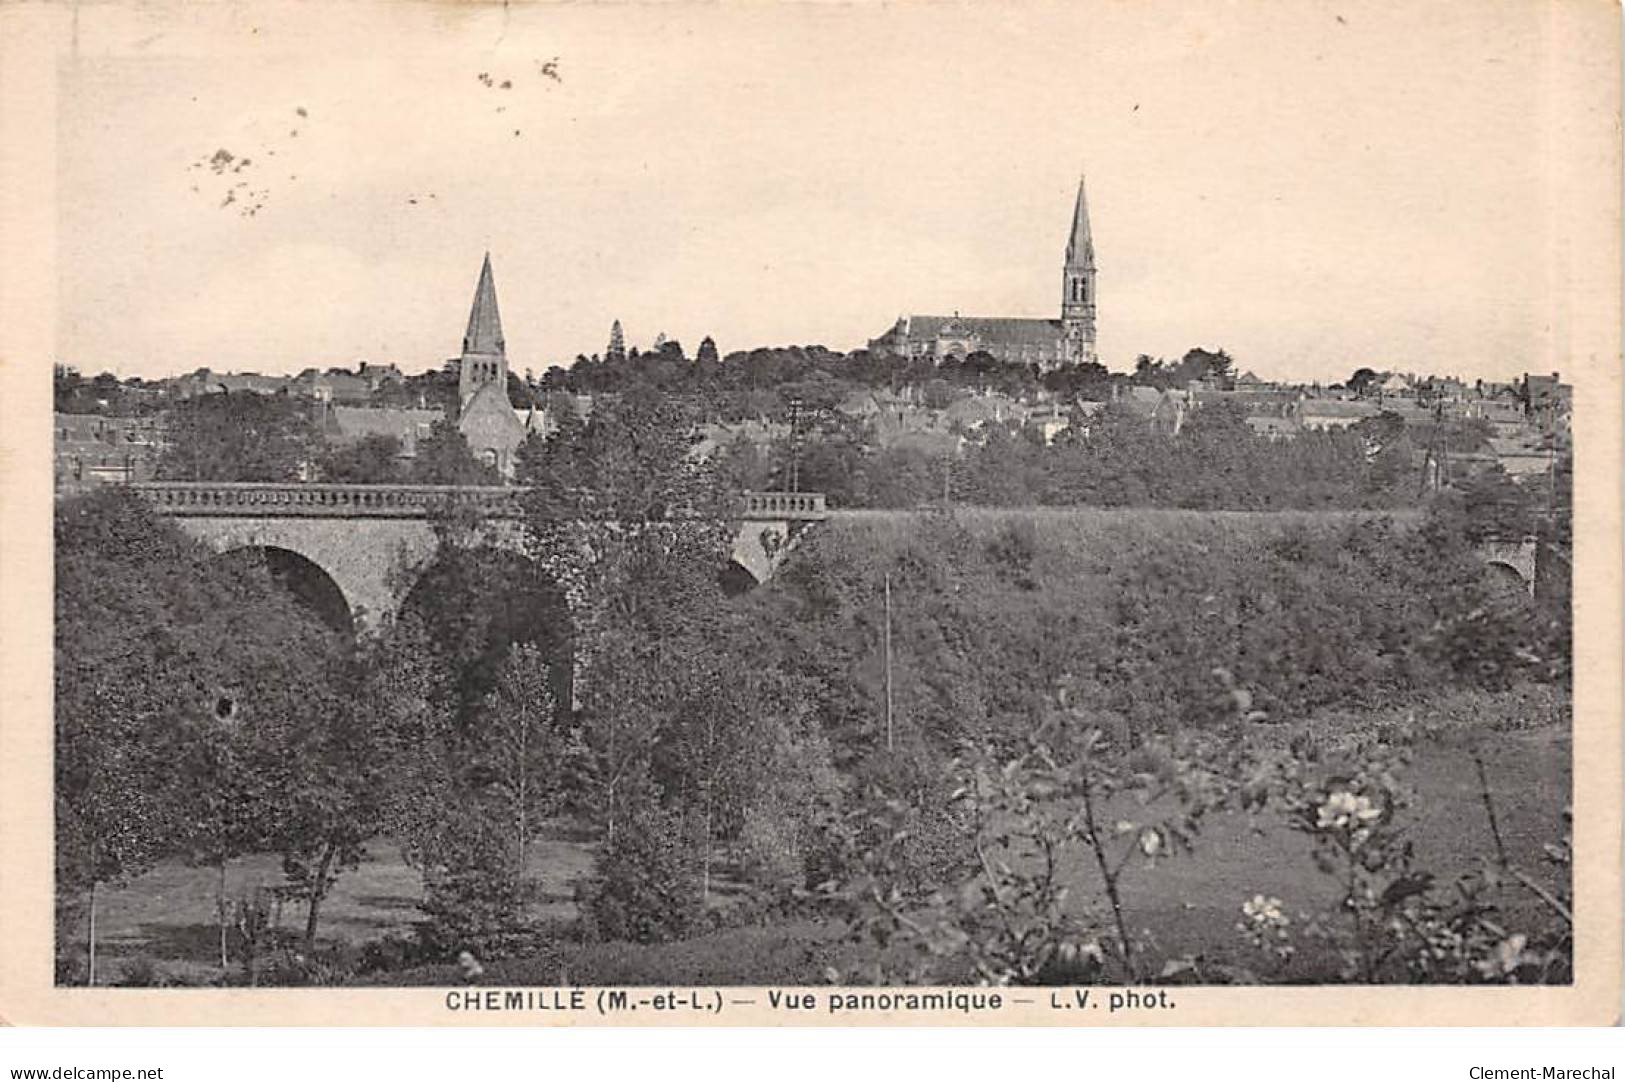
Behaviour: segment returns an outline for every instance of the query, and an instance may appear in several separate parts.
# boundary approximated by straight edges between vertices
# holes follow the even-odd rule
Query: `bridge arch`
[[[1486,573],[1494,584],[1497,593],[1509,597],[1526,598],[1532,591],[1532,582],[1525,577],[1525,571],[1513,563],[1503,559],[1488,559],[1484,564]]]
[[[593,520],[560,521],[558,535],[543,543],[529,536],[521,520],[522,489],[500,486],[466,486],[164,481],[134,483],[131,487],[149,501],[157,514],[174,518],[184,531],[220,552],[244,548],[284,551],[317,567],[342,596],[356,631],[379,627],[399,610],[443,547],[489,546],[523,555],[551,574],[566,603],[567,620],[556,621],[572,645],[572,661],[557,666],[570,674],[572,697],[581,694],[575,682],[586,666],[601,604],[594,570],[603,534],[623,531],[628,524]],[[742,492],[733,564],[726,574],[742,589],[769,579],[809,525],[828,517],[824,494],[804,492]],[[462,522],[476,523],[466,540],[449,524]]]
[[[1522,592],[1532,596],[1535,591],[1537,575],[1537,545],[1535,537],[1520,538],[1489,538],[1478,544],[1478,556],[1493,574],[1510,577],[1517,582]]]
[[[280,546],[259,544],[242,544],[221,551],[218,559],[245,572],[262,569],[281,587],[314,613],[323,623],[341,633],[350,634],[355,631],[355,611],[340,585],[326,568],[300,552]]]
[[[436,647],[457,658],[458,697],[463,708],[471,708],[492,689],[511,646],[526,644],[538,647],[549,664],[553,699],[566,711],[576,702],[580,657],[580,616],[565,586],[547,563],[514,550],[494,547],[464,548],[447,545],[421,567],[402,593],[397,613],[419,619]]]

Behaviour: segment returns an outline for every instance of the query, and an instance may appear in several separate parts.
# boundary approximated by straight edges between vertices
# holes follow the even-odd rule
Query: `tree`
[[[653,805],[638,805],[634,816],[606,840],[604,853],[583,892],[582,907],[599,939],[652,943],[683,937],[695,924],[701,912],[699,896],[692,889],[692,855],[682,843],[681,829],[674,816]]]
[[[520,480],[530,486],[525,505],[527,529],[540,540],[553,537],[557,524],[583,519],[646,526],[652,524],[714,544],[719,555],[728,533],[724,523],[734,515],[734,496],[722,487],[712,462],[694,455],[699,417],[694,405],[658,393],[651,388],[638,388],[598,404],[588,421],[561,427],[527,454]]]
[[[1045,388],[1066,398],[1102,401],[1110,398],[1111,374],[1104,365],[1094,361],[1078,364],[1067,364],[1045,373],[1041,381]]]
[[[614,364],[624,362],[627,356],[623,331],[619,319],[613,321],[608,344],[604,356],[605,362]]]
[[[467,948],[487,957],[504,952],[507,938],[520,921],[522,901],[511,820],[492,796],[485,744],[491,742],[482,718],[459,718],[454,700],[455,673],[420,616],[409,609],[375,641],[367,661],[369,704],[387,736],[388,783],[384,795],[384,820],[380,830],[399,843],[404,859],[422,873],[426,893],[422,907],[428,919],[418,930],[431,955],[448,958]]]
[[[355,442],[330,448],[322,456],[319,469],[323,480],[333,482],[373,484],[392,483],[400,480],[404,472],[401,461],[401,441],[396,436],[384,434],[370,434]]]
[[[1222,349],[1211,351],[1201,347],[1195,347],[1185,353],[1178,367],[1178,377],[1181,382],[1200,379],[1213,381],[1228,387],[1234,379],[1234,364],[1232,358]]]
[[[79,408],[79,396],[84,385],[84,379],[75,367],[58,363],[53,367],[53,410],[58,413],[85,412]]]
[[[717,347],[713,338],[707,334],[701,341],[696,358],[698,363],[710,366],[719,364]]]
[[[511,647],[492,692],[486,697],[481,725],[481,767],[494,796],[507,808],[507,818],[513,825],[515,861],[522,878],[526,864],[527,842],[537,821],[557,808],[552,796],[559,757],[551,679],[545,655],[533,644],[519,643]]]
[[[157,477],[168,480],[282,482],[300,480],[319,456],[319,437],[306,403],[285,395],[264,395],[246,392],[201,395],[184,401],[171,410],[168,421],[168,446],[157,464]]]
[[[315,948],[321,907],[342,872],[357,867],[365,857],[364,844],[378,834],[389,820],[395,739],[391,727],[395,715],[379,707],[391,690],[378,684],[379,669],[369,662],[375,648],[366,647],[353,659],[331,656],[326,667],[301,674],[290,673],[283,687],[297,707],[276,718],[276,724],[261,724],[253,734],[260,769],[275,772],[280,784],[271,800],[265,834],[282,856],[282,866],[291,895],[307,903],[303,948],[307,955]]]
[[[583,710],[585,742],[593,749],[600,792],[596,810],[612,838],[627,809],[641,805],[650,784],[650,758],[659,721],[675,698],[671,674],[682,670],[681,657],[716,627],[723,598],[718,577],[724,565],[738,499],[712,461],[693,454],[697,418],[692,408],[643,387],[600,403],[587,422],[562,427],[526,453],[521,476],[531,486],[523,496],[526,533],[539,551],[579,552],[579,523],[594,522],[594,551],[573,572],[591,584],[585,591],[602,600],[594,611]]]
[[[495,485],[501,483],[502,478],[496,469],[476,459],[460,431],[448,421],[437,421],[432,425],[429,436],[418,443],[417,453],[411,468],[411,479],[414,483],[448,485]]]
[[[1360,395],[1364,396],[1369,386],[1378,379],[1379,373],[1368,367],[1362,367],[1355,370],[1348,380],[1346,386]]]
[[[308,683],[326,668],[334,637],[314,614],[277,586],[261,564],[227,564],[156,516],[140,498],[116,488],[58,505],[56,526],[56,777],[59,885],[65,896],[137,873],[161,855],[182,854],[218,866],[239,853],[265,847],[272,795],[281,791],[282,765],[252,753],[261,731],[275,731],[309,708]],[[222,954],[225,935],[222,891]]]

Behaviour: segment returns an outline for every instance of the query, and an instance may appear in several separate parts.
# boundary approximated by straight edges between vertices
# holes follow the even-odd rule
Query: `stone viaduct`
[[[174,518],[185,531],[221,553],[239,549],[277,550],[311,564],[337,589],[354,625],[364,631],[397,612],[420,573],[433,561],[443,536],[435,522],[448,508],[460,506],[477,511],[501,546],[536,560],[559,585],[577,629],[586,629],[595,602],[580,565],[591,562],[593,531],[615,528],[616,524],[584,523],[563,532],[577,553],[526,553],[515,488],[406,485],[151,482],[132,485],[160,514]],[[734,574],[750,585],[767,581],[794,547],[804,528],[831,516],[820,493],[743,492],[732,547]],[[1537,546],[1533,538],[1487,540],[1479,546],[1480,557],[1532,595],[1535,589]]]
[[[355,625],[365,630],[397,611],[419,574],[432,562],[444,534],[436,528],[437,516],[456,507],[477,511],[499,546],[548,561],[553,554],[526,554],[515,488],[364,484],[148,482],[131,485],[162,515],[174,518],[183,530],[219,552],[253,548],[289,553],[321,571],[341,595]],[[767,580],[791,550],[803,526],[827,517],[822,493],[743,493],[732,551],[733,563],[756,584]],[[552,567],[575,617],[590,604],[577,577],[559,573]],[[614,528],[615,524],[580,523],[567,530],[583,551],[590,551],[593,531]]]

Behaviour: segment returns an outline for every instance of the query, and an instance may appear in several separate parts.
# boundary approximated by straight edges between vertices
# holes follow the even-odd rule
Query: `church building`
[[[1062,301],[1059,319],[917,315],[903,316],[884,334],[868,343],[869,352],[908,357],[959,358],[981,351],[1009,364],[1036,365],[1046,371],[1064,364],[1096,361],[1095,292],[1096,270],[1084,184],[1080,176],[1071,229],[1063,266]]]
[[[508,392],[509,372],[489,253],[485,255],[463,343],[459,372],[458,427],[475,458],[498,470],[505,480],[513,478],[517,449],[531,431],[545,431],[545,418],[540,410],[518,411],[511,406]]]

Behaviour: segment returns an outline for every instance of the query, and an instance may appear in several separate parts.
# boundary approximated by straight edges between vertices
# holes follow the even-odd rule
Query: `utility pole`
[[[1444,420],[1443,405],[1442,400],[1436,408],[1436,428],[1441,447],[1441,456],[1440,460],[1441,480],[1440,486],[1441,490],[1449,484],[1449,439]]]
[[[794,492],[799,492],[799,425],[801,401],[797,398],[790,398],[789,405],[791,457],[789,491]]]
[[[894,746],[893,705],[891,592],[888,571],[884,579],[885,614],[884,633],[885,708],[886,746],[888,751],[892,751]]]

